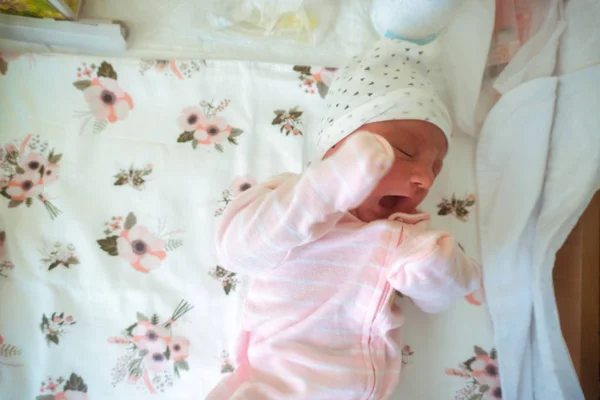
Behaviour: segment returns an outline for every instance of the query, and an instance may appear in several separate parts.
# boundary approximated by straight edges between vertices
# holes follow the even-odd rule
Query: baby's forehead
[[[384,137],[389,141],[395,140],[412,141],[418,141],[422,140],[431,134],[431,129],[439,129],[432,124],[428,122],[420,120],[388,120],[364,124],[357,130],[366,130]]]

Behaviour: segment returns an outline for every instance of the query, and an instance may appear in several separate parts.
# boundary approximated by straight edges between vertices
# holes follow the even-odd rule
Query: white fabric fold
[[[479,197],[479,220],[484,270],[484,282],[491,316],[494,323],[495,340],[499,355],[501,380],[504,400],[520,399],[584,399],[561,334],[552,283],[552,271],[555,254],[600,185],[600,122],[597,117],[600,102],[595,94],[600,90],[600,67],[559,78],[540,78],[521,85],[504,95],[490,113],[482,130],[477,153],[476,169]]]

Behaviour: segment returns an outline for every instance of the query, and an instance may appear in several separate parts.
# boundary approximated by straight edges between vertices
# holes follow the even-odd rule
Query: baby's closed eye
[[[398,147],[394,147],[394,152],[401,155],[412,159],[413,157],[413,155],[407,151],[404,150]]]

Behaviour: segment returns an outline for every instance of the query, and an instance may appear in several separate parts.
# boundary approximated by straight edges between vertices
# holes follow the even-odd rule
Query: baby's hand
[[[337,208],[341,211],[347,211],[355,208],[366,200],[381,180],[388,172],[394,162],[394,155],[392,147],[383,137],[366,131],[359,131],[346,140],[339,151],[332,155],[330,160],[333,164],[340,185],[336,203]]]

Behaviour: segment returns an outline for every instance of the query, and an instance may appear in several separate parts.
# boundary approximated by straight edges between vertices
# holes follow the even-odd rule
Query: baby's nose
[[[410,179],[411,183],[416,185],[420,188],[427,190],[429,190],[432,185],[434,180],[434,173],[426,168],[415,168],[411,175]]]

